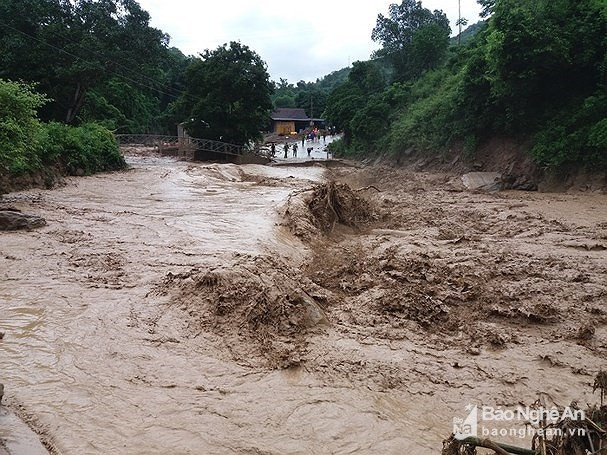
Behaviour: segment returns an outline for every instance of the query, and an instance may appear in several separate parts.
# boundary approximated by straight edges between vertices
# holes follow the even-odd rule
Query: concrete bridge
[[[238,145],[206,139],[173,136],[142,134],[119,134],[114,135],[121,146],[132,145],[140,145],[157,148],[159,153],[166,156],[175,156],[191,160],[210,161],[219,161],[232,162],[238,164],[254,163],[261,164],[269,163],[269,158],[262,150],[250,150]]]

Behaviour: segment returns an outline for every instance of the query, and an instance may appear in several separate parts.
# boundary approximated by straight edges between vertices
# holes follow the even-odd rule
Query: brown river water
[[[290,240],[276,241],[276,207],[293,190],[293,186],[259,187],[241,181],[238,169],[230,165],[190,165],[163,159],[136,160],[129,172],[69,180],[67,186],[50,191],[28,191],[8,196],[4,201],[45,217],[49,225],[37,231],[2,234],[0,329],[8,334],[0,346],[2,373],[7,402],[17,405],[52,447],[59,453],[324,453],[327,449],[346,452],[372,447],[378,450],[407,445],[398,432],[408,421],[399,411],[399,399],[363,390],[323,387],[304,374],[280,371],[254,371],[215,357],[213,348],[180,337],[181,322],[163,311],[165,328],[175,333],[149,334],[148,318],[158,318],[158,307],[166,303],[149,294],[168,272],[178,273],[205,262],[216,263],[233,252],[256,254],[270,246],[291,249]],[[301,181],[317,181],[323,178],[323,168],[274,169],[258,166],[244,166],[245,172]],[[383,408],[394,417],[386,420],[377,419],[377,409]]]
[[[579,391],[590,381],[589,374],[577,377],[566,368],[554,369],[537,359],[548,346],[529,334],[505,353],[492,351],[484,358],[471,362],[460,346],[449,347],[421,332],[406,338],[378,340],[359,331],[331,330],[312,339],[313,351],[319,353],[309,368],[268,369],[233,360],[224,353],[239,346],[226,346],[221,337],[201,332],[194,337],[188,319],[157,288],[168,275],[235,262],[240,255],[275,254],[300,265],[308,255],[307,247],[282,229],[277,209],[293,191],[325,179],[324,167],[273,167],[183,163],[166,158],[132,157],[130,171],[68,180],[65,186],[50,191],[33,190],[7,195],[3,203],[46,218],[48,225],[35,231],[0,234],[0,330],[7,334],[0,344],[0,382],[5,383],[5,403],[37,432],[51,452],[70,454],[178,454],[439,453],[442,439],[451,432],[451,422],[471,399],[492,397],[499,388],[503,404],[515,403],[519,396],[529,400],[544,386],[552,389],[556,398],[592,397]],[[568,361],[592,370],[604,359],[604,347],[595,355],[563,340],[552,344]],[[18,431],[0,416],[0,437],[7,441],[8,453],[36,453],[18,445]],[[382,241],[403,243],[401,231],[381,231]],[[375,386],[399,377],[399,386]],[[604,268],[605,260],[593,252],[593,259]],[[256,184],[265,179],[272,184]]]

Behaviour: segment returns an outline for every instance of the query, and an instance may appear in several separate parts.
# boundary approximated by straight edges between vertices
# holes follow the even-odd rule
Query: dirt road
[[[131,171],[69,180],[66,186],[50,191],[29,191],[6,196],[2,202],[47,218],[48,226],[31,232],[3,233],[0,238],[0,330],[7,334],[0,344],[1,378],[6,387],[5,401],[39,432],[48,448],[57,453],[222,453],[438,453],[455,417],[462,417],[466,403],[506,405],[533,402],[542,391],[561,404],[597,401],[588,386],[597,370],[607,365],[607,197],[599,194],[466,193],[455,177],[376,168],[342,170],[329,176],[322,166],[305,168],[190,164],[163,159],[131,158]],[[305,201],[310,186],[331,177],[355,187],[377,186],[357,193],[369,202],[369,218],[356,227],[334,226],[330,232],[313,231],[303,238],[283,216],[289,202]]]

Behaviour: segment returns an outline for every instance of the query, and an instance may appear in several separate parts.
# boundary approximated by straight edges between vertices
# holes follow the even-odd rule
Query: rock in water
[[[465,187],[469,190],[500,191],[502,188],[502,177],[500,173],[492,172],[471,172],[462,176],[462,181]]]
[[[0,210],[0,231],[31,229],[34,229],[46,225],[45,219],[37,216],[24,214],[13,210]]]

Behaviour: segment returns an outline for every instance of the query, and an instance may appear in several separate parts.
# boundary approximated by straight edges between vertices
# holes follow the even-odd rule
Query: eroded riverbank
[[[436,453],[468,402],[509,405],[520,401],[531,402],[543,391],[562,405],[573,399],[595,402],[587,386],[598,368],[605,365],[607,284],[605,251],[607,220],[605,196],[522,193],[481,194],[463,191],[451,176],[381,170],[343,170],[333,176],[357,188],[378,186],[363,193],[380,215],[362,230],[344,229],[305,243],[290,233],[279,213],[289,195],[326,179],[324,167],[302,168],[192,164],[142,157],[132,159],[132,171],[69,180],[66,186],[52,191],[30,191],[8,195],[4,202],[46,217],[48,226],[32,232],[2,233],[0,330],[8,332],[0,345],[7,404],[20,410],[56,453]],[[290,274],[289,280],[322,290],[324,297],[309,291],[326,315],[327,321],[304,335],[297,358],[287,356],[286,364],[267,365],[263,353],[248,345],[236,326],[225,330],[212,319],[202,324],[195,299],[212,291],[204,288],[232,271],[262,276],[274,267]],[[180,294],[177,282],[201,276],[202,287],[195,294]],[[590,339],[580,340],[575,336],[586,322],[595,328]],[[555,307],[545,321],[533,320],[533,313]]]

